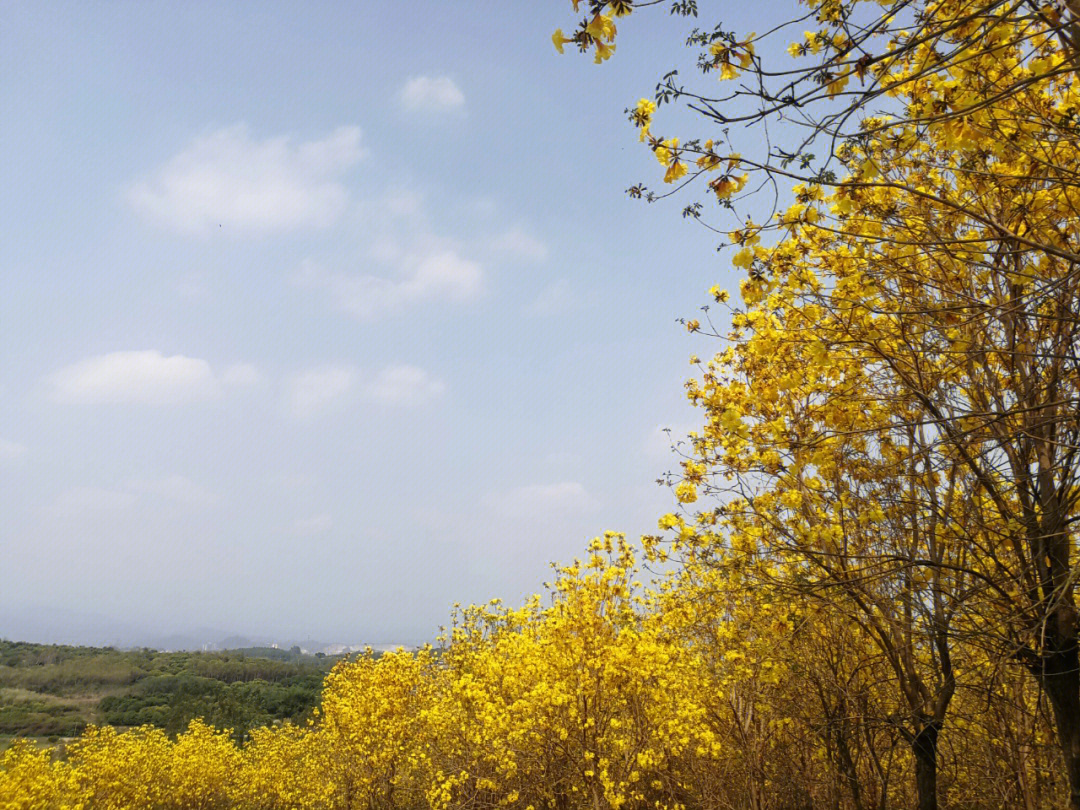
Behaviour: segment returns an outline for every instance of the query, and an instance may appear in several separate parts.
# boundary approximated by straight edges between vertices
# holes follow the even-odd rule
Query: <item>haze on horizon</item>
[[[82,616],[166,634],[213,628],[228,633],[333,642],[430,640],[454,603],[520,598],[541,590],[552,560],[569,561],[605,529],[648,533],[673,500],[654,480],[674,464],[664,426],[677,437],[695,424],[682,392],[690,355],[716,346],[686,335],[675,319],[695,316],[711,285],[733,283],[708,234],[681,222],[678,205],[643,206],[622,192],[654,169],[622,112],[670,69],[653,48],[689,24],[664,18],[619,38],[619,58],[598,67],[555,54],[547,35],[563,18],[548,4],[427,3],[301,4],[0,3],[0,434],[0,637],[25,638],[38,616]]]

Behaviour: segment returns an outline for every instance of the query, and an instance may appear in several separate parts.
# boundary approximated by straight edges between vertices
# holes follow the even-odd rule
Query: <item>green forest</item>
[[[176,735],[198,716],[217,726],[232,729],[240,742],[251,728],[285,721],[303,722],[318,704],[324,677],[341,656],[310,655],[268,647],[209,652],[164,652],[148,649],[134,650],[37,644],[0,640],[0,744],[12,737],[31,737],[54,741],[79,735],[90,724],[124,727],[151,725]]]

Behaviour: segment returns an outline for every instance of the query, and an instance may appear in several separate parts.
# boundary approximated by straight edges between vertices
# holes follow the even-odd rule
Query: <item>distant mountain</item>
[[[177,632],[170,629],[151,628],[135,623],[88,611],[73,611],[49,606],[31,605],[0,605],[0,638],[47,644],[65,644],[83,646],[111,646],[119,648],[147,647],[162,650],[197,650],[222,648],[218,641],[242,638],[219,628],[197,627]],[[246,643],[236,646],[252,646]]]
[[[222,649],[240,649],[261,646],[265,646],[265,641],[261,640],[255,641],[247,637],[238,635],[231,635],[221,640],[220,645]]]
[[[129,622],[119,621],[113,618],[90,612],[77,612],[53,607],[25,605],[7,606],[0,605],[0,638],[30,641],[48,644],[65,644],[85,646],[138,646],[137,639],[147,635],[146,629]]]
[[[62,644],[93,647],[110,646],[123,649],[144,647],[164,651],[199,651],[232,650],[259,647],[276,647],[287,651],[295,646],[310,654],[321,653],[333,655],[363,650],[364,643],[356,641],[345,643],[308,639],[300,640],[257,635],[251,636],[232,633],[220,628],[198,627],[177,631],[170,629],[150,628],[93,612],[73,611],[47,606],[21,605],[0,605],[0,639],[47,644]],[[387,644],[371,644],[376,651],[384,651],[407,645]]]

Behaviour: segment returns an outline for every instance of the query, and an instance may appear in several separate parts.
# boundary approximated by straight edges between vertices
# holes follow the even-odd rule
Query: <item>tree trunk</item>
[[[1062,752],[1070,789],[1069,810],[1080,810],[1080,658],[1077,647],[1077,640],[1073,638],[1056,651],[1045,654],[1041,661],[1042,668],[1039,679],[1052,707],[1059,744]]]
[[[925,726],[912,738],[911,745],[914,757],[917,794],[917,810],[937,810],[937,758],[940,724],[932,722]]]
[[[839,768],[850,791],[855,810],[863,810],[863,803],[857,768],[842,727],[836,730],[835,738],[839,762]]]

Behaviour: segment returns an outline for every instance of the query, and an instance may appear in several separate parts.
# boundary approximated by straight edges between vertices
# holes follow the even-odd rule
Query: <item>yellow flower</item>
[[[658,527],[663,531],[668,530],[678,525],[678,519],[673,513],[667,513],[658,520]]]
[[[679,502],[685,504],[692,503],[697,500],[697,491],[695,486],[691,482],[684,481],[677,485],[675,492],[676,497]]]
[[[754,255],[752,248],[748,247],[744,247],[743,249],[736,253],[732,260],[733,265],[744,269],[748,269],[752,266]]]
[[[827,86],[827,94],[830,96],[834,96],[842,92],[848,83],[850,78],[850,72],[846,72],[837,76],[830,81]]]
[[[552,41],[556,49],[560,53],[564,53],[563,45],[574,41],[573,40],[565,37],[561,29],[556,29],[552,36]]]
[[[722,160],[711,151],[713,142],[709,141],[705,145],[706,153],[702,155],[695,161],[697,166],[706,170],[715,170],[720,164]]]
[[[677,150],[679,138],[670,139],[662,141],[655,147],[654,152],[657,159],[662,165],[667,166],[672,162],[673,158],[677,159]]]
[[[651,124],[652,115],[656,109],[656,104],[648,99],[641,98],[631,114],[631,121],[642,130],[639,136],[639,141],[644,141],[648,134]]]
[[[616,48],[614,44],[609,45],[600,41],[596,41],[596,53],[594,61],[597,65],[610,58]]]
[[[720,200],[726,199],[744,188],[748,179],[748,175],[744,173],[740,176],[734,176],[726,174],[710,182],[709,186],[714,192]]]
[[[748,41],[743,44],[744,51],[738,55],[740,67],[744,69],[748,68],[752,63],[755,52],[754,46],[752,40],[755,35],[752,33]]]
[[[687,167],[683,162],[676,159],[671,163],[666,172],[664,178],[664,183],[673,183],[687,174]]]
[[[597,14],[586,27],[586,32],[597,41],[603,40],[610,42],[614,40],[616,32],[616,28],[610,15]]]

